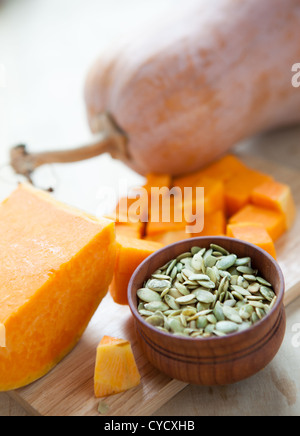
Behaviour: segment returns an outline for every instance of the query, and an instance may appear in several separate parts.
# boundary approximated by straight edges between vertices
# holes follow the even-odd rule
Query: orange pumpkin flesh
[[[245,241],[256,245],[269,253],[273,257],[276,259],[276,251],[274,243],[269,234],[263,225],[256,223],[241,223],[237,224],[231,224],[227,226],[227,236]]]
[[[162,244],[148,241],[135,239],[122,236],[117,236],[117,254],[115,268],[113,278],[110,287],[110,292],[113,299],[117,304],[124,305],[128,305],[127,291],[129,282],[132,275],[135,270],[139,265],[143,261],[150,255],[161,248],[162,248]]]
[[[263,225],[267,231],[274,242],[278,240],[280,236],[282,236],[286,229],[285,219],[283,214],[279,212],[252,205],[250,204],[241,210],[230,219],[230,224],[251,223],[255,223]]]
[[[123,392],[139,385],[141,378],[137,368],[133,353],[129,342],[121,339],[112,338],[107,336],[102,339],[98,347],[97,352],[94,377],[94,390],[96,398],[101,398]]]
[[[59,203],[46,194],[22,184],[0,207],[0,228],[1,232],[0,247],[0,325],[2,325],[2,346],[0,350],[0,391],[15,389],[30,383],[44,375],[58,363],[77,343],[102,299],[106,295],[113,273],[116,251],[114,223],[94,218]]]
[[[295,204],[290,187],[284,184],[275,181],[271,181],[259,186],[253,190],[251,197],[251,202],[255,205],[268,208],[275,210],[284,214],[285,217],[286,227],[288,231],[291,228],[295,220],[296,214],[296,208]]]

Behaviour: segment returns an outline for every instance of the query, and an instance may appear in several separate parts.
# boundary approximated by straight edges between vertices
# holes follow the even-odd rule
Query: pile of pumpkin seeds
[[[259,271],[253,268],[251,258],[240,258],[217,245],[211,244],[209,249],[194,247],[188,252],[182,254],[157,270],[152,275],[137,292],[138,300],[138,311],[145,321],[160,330],[180,336],[196,338],[206,338],[214,336],[224,336],[245,330],[263,318],[273,308],[277,298],[271,284],[259,275]]]

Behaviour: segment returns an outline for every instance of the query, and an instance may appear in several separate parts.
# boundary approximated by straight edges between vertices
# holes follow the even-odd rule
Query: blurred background
[[[16,185],[16,178],[7,165],[9,161],[9,149],[16,144],[23,143],[27,144],[30,151],[44,151],[54,149],[72,148],[88,141],[91,137],[87,123],[83,95],[84,82],[89,68],[101,53],[112,45],[117,44],[135,27],[141,28],[156,19],[159,15],[166,15],[176,7],[180,7],[181,0],[0,0],[0,200],[10,193]],[[141,183],[141,178],[119,162],[115,161],[106,155],[89,161],[41,168],[36,173],[34,179],[37,185],[46,188],[53,185],[57,198],[95,214],[105,213],[110,206],[103,199],[102,188],[109,186],[119,191],[120,180],[126,179],[131,186]],[[300,164],[294,159],[288,158],[299,148],[300,138],[300,127],[272,132],[260,138],[253,138],[241,147],[251,147],[251,152],[299,168]],[[115,200],[110,198],[112,208]]]
[[[10,0],[0,0],[0,195],[2,200],[15,186],[16,178],[6,165],[9,159],[9,148],[19,143],[26,143],[31,151],[38,151],[74,147],[88,141],[91,137],[87,123],[83,95],[83,90],[87,71],[103,50],[118,42],[134,27],[141,27],[158,15],[168,13],[169,7],[180,3],[181,0]],[[35,177],[36,183],[42,187],[55,185],[55,197],[94,213],[99,213],[99,204],[102,200],[101,185],[115,186],[124,177],[132,184],[139,183],[140,177],[133,173],[120,163],[112,160],[109,156],[103,156],[92,160],[69,165],[56,165],[38,170]]]

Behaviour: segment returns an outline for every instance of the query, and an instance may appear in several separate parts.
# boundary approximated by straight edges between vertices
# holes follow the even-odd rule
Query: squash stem
[[[105,153],[109,153],[113,158],[125,161],[129,159],[128,150],[128,138],[126,134],[116,123],[110,114],[105,113],[96,118],[93,128],[99,133],[95,135],[94,139],[90,144],[74,149],[58,151],[52,151],[37,153],[30,153],[27,149],[25,145],[19,145],[11,149],[10,154],[10,164],[16,173],[26,177],[28,182],[32,183],[31,176],[35,169],[45,164],[78,162],[79,161],[90,159]]]

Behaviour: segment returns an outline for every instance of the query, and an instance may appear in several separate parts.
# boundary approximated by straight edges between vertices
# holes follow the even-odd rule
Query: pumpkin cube
[[[253,244],[261,248],[267,252],[276,259],[276,251],[274,243],[269,234],[263,225],[258,223],[241,223],[237,224],[229,224],[227,227],[227,236],[245,241]]]
[[[230,219],[229,223],[232,224],[251,223],[262,224],[267,231],[274,242],[279,239],[286,230],[286,226],[285,219],[284,215],[280,212],[260,207],[253,205],[247,205]]]
[[[102,340],[97,348],[97,352],[94,375],[94,391],[96,398],[101,398],[105,397],[126,391],[139,385],[141,378],[135,361],[130,342],[120,339],[113,338],[105,336]]]
[[[159,243],[136,239],[123,236],[117,236],[117,253],[114,274],[113,279],[110,285],[110,293],[115,303],[122,305],[127,305],[128,303],[127,292],[130,279],[136,268],[151,254],[163,247],[163,245]]]
[[[254,170],[245,168],[243,172],[237,174],[225,183],[225,199],[227,215],[230,217],[236,213],[244,207],[251,202],[251,195],[254,189],[264,183],[273,181],[272,177]]]
[[[249,168],[239,159],[235,156],[230,154],[225,156],[208,166],[202,171],[202,175],[215,179],[223,181],[225,183],[227,182],[238,174],[241,174]]]
[[[288,185],[283,184],[276,181],[271,181],[259,186],[252,191],[251,198],[252,203],[255,205],[272,209],[279,212],[283,213],[285,217],[286,229],[289,230],[292,226],[295,220],[296,216],[296,208],[291,189]]]

